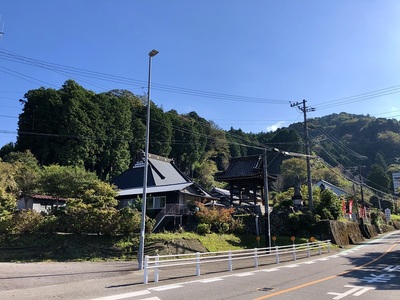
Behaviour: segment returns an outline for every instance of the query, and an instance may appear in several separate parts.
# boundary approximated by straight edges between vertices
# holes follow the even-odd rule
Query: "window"
[[[156,197],[149,197],[147,200],[147,209],[161,209],[165,207],[166,203],[166,196],[160,196]]]

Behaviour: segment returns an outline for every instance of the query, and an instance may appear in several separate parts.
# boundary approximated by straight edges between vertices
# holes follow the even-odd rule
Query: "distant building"
[[[46,195],[33,195],[29,196],[23,196],[18,199],[17,204],[17,209],[20,210],[29,209],[34,210],[38,212],[48,212],[55,208],[62,207],[66,205],[67,199],[61,198],[57,198],[52,196]]]
[[[322,190],[328,189],[332,191],[335,195],[340,196],[345,195],[349,195],[349,193],[345,190],[334,185],[324,180],[320,180],[314,184]]]

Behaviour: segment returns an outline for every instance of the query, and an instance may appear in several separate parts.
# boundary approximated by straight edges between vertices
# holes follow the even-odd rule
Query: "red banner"
[[[352,214],[353,204],[353,200],[349,200],[348,205],[348,213],[351,214]]]

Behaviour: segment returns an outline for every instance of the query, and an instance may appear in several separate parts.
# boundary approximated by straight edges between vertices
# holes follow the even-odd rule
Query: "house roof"
[[[214,198],[202,188],[191,180],[179,170],[171,159],[151,154],[150,153],[148,158],[149,166],[146,193],[158,193],[176,191],[187,194],[205,198]],[[119,196],[124,196],[141,195],[143,192],[144,162],[144,157],[140,157],[132,167],[119,175],[111,182],[119,188]]]
[[[241,157],[232,158],[230,159],[228,168],[224,171],[216,173],[215,176],[218,181],[227,181],[250,179],[257,179],[262,180],[264,176],[263,160],[261,155],[255,155],[251,156]],[[268,180],[272,181],[276,180],[276,177],[268,174]]]
[[[149,188],[154,187],[168,186],[187,183],[191,181],[178,170],[171,159],[166,158],[149,154],[148,162],[149,162],[148,170],[147,187]],[[133,190],[137,188],[143,189],[144,165],[144,158],[142,157],[136,161],[132,168],[130,168],[113,179],[112,183],[116,185],[121,190],[126,190],[128,189]]]
[[[189,186],[193,184],[191,183],[182,183],[184,184],[179,184],[164,186],[158,186],[147,187],[147,190],[146,188],[147,193],[152,193],[167,192],[180,190],[184,189]],[[120,190],[119,194],[120,196],[135,195],[139,195],[143,193],[143,187],[139,187],[139,188],[126,189]]]
[[[228,168],[224,171],[216,173],[217,180],[223,181],[227,179],[248,178],[257,178],[262,177],[263,173],[262,162],[262,158],[259,154],[254,156],[240,157],[232,158],[230,159]]]
[[[62,201],[66,201],[69,199],[63,198],[59,198],[52,196],[48,195],[44,195],[34,194],[36,195],[32,195],[30,196],[34,199],[47,200]]]
[[[324,180],[320,180],[315,184],[320,188],[322,183],[326,189],[327,188],[333,191],[335,194],[340,195],[345,194],[349,194],[348,192],[343,189],[332,184]]]

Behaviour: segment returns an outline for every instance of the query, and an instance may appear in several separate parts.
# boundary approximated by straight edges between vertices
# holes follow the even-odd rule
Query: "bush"
[[[119,211],[120,217],[120,227],[119,229],[120,233],[127,234],[137,233],[140,232],[141,222],[141,214],[138,210],[129,208],[130,207],[125,207]]]
[[[199,224],[198,224],[197,228],[197,232],[198,234],[202,234],[202,235],[211,233],[211,224],[201,223]]]
[[[44,216],[43,221],[39,224],[38,228],[38,232],[45,233],[53,233],[57,231],[58,227],[58,222],[59,222],[58,218],[54,215],[46,215],[48,216]]]
[[[1,218],[0,219],[0,234],[3,234],[10,233],[13,226],[12,225],[12,215],[8,215]]]
[[[227,233],[233,230],[234,225],[234,221],[233,216],[234,208],[207,207],[202,203],[198,201],[197,205],[199,209],[196,214],[196,216],[200,223],[210,224],[212,230],[216,232],[223,233]]]
[[[298,214],[296,213],[290,213],[288,217],[288,223],[290,235],[294,235],[299,231],[301,226],[300,225],[300,219]]]
[[[38,232],[42,223],[44,220],[44,216],[38,212],[37,212],[33,210],[22,210],[13,215],[12,220],[12,224],[11,233],[22,234]]]

